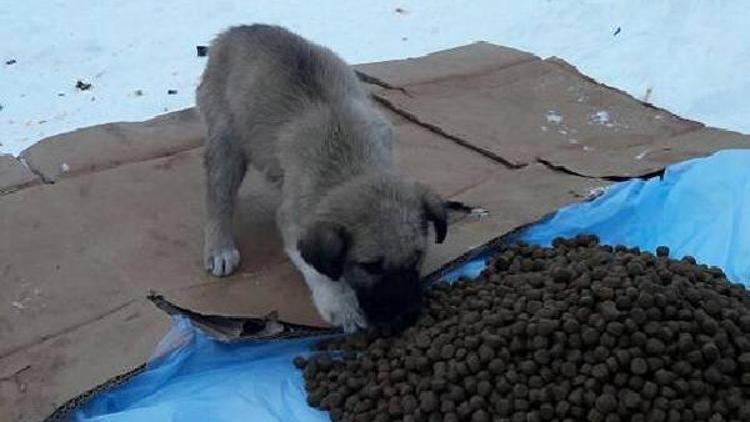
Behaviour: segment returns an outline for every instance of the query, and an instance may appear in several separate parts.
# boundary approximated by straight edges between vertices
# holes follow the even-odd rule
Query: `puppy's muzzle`
[[[414,270],[394,271],[385,273],[379,281],[369,288],[362,288],[356,290],[360,307],[363,311],[369,324],[373,326],[389,326],[395,328],[400,328],[413,323],[419,315],[422,305],[423,293],[418,271]]]

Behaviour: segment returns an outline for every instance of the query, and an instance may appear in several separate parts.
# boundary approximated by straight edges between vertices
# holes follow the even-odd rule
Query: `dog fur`
[[[325,320],[350,332],[370,325],[412,319],[419,309],[421,298],[419,271],[427,247],[428,223],[433,223],[438,243],[446,236],[446,213],[442,199],[426,187],[404,177],[395,166],[392,154],[393,131],[389,122],[374,108],[352,69],[331,51],[308,41],[280,27],[262,25],[236,26],[219,35],[210,47],[208,63],[197,91],[197,104],[206,126],[205,168],[207,181],[204,268],[216,276],[228,276],[241,260],[232,232],[235,196],[249,164],[254,166],[281,189],[282,201],[276,216],[287,254],[304,277],[318,311]]]

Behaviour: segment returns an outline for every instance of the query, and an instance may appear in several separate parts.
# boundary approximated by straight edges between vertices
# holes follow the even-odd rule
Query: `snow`
[[[650,151],[650,149],[646,149],[641,152],[634,157],[635,160],[642,160]]]
[[[608,111],[604,110],[600,110],[602,111],[597,111],[596,113],[592,114],[591,119],[593,122],[604,125],[610,122],[610,117]]]
[[[28,0],[16,2],[5,1],[0,9],[0,95],[0,153],[17,154],[41,138],[87,126],[114,121],[136,121],[194,105],[194,88],[206,60],[196,55],[197,45],[206,45],[216,33],[233,24],[260,22],[281,24],[340,53],[348,62],[357,63],[410,57],[481,40],[518,48],[545,57],[554,55],[569,61],[589,76],[683,116],[719,127],[750,133],[750,77],[746,76],[750,59],[750,9],[744,1],[686,2],[681,0],[579,1],[489,1],[455,2],[446,0],[362,1],[269,1],[222,0],[213,2],[166,0],[141,0],[98,2],[75,0]],[[74,87],[78,80],[93,86],[85,92]]]
[[[563,116],[557,111],[553,110],[551,110],[545,113],[545,117],[548,123],[561,124],[563,120]]]

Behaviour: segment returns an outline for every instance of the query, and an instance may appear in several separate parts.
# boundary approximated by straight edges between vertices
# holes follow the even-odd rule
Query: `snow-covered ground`
[[[196,45],[206,45],[216,33],[233,24],[261,22],[280,24],[338,51],[348,62],[357,63],[407,57],[481,40],[527,50],[543,57],[554,55],[566,59],[594,78],[682,115],[718,127],[750,133],[750,18],[750,8],[745,0],[727,1],[642,0],[608,1],[475,0],[470,2],[439,0],[338,1],[224,0],[211,1],[149,0],[111,1],[78,0],[4,0],[0,9],[0,126],[0,153],[17,154],[42,138],[81,127],[113,121],[141,120],[194,104],[193,92],[205,60],[196,56]],[[75,88],[77,80],[93,85],[87,91]]]

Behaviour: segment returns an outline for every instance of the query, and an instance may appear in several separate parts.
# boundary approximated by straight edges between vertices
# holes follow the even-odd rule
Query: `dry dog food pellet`
[[[729,283],[720,270],[697,264],[692,257],[671,261],[667,247],[658,247],[655,255],[620,246],[602,246],[594,236],[579,236],[573,239],[556,239],[550,249],[520,243],[502,248],[476,281],[460,280],[452,285],[438,284],[426,292],[427,303],[417,323],[398,334],[385,329],[324,341],[311,359],[296,358],[293,365],[303,370],[309,405],[328,411],[334,421],[644,421],[750,421],[750,295],[741,285]]]

